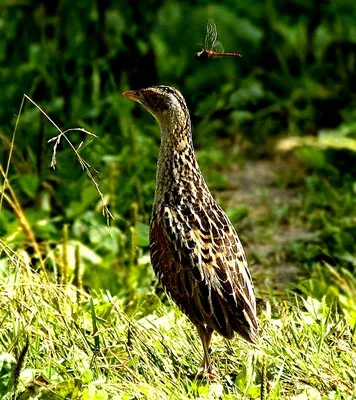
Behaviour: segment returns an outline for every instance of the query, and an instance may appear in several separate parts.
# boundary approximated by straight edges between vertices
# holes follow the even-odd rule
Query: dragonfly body
[[[205,44],[200,52],[195,53],[195,56],[199,59],[205,59],[223,57],[241,57],[241,54],[235,52],[231,52],[217,51],[215,50],[217,42],[217,30],[215,22],[211,19],[208,19],[207,30],[205,41]]]
[[[200,52],[195,53],[195,56],[199,59],[205,59],[223,57],[241,57],[241,54],[234,52],[219,52],[205,49],[204,47]]]

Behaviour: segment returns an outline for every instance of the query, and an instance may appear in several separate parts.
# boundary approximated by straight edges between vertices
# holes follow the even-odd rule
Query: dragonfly
[[[217,28],[215,23],[213,19],[209,19],[207,25],[207,30],[205,40],[205,44],[199,52],[195,53],[195,56],[200,59],[204,59],[222,57],[241,57],[241,54],[234,52],[229,52],[219,51],[215,50],[217,43]]]

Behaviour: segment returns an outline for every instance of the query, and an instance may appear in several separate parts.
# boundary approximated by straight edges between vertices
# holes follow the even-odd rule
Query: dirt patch
[[[288,259],[288,248],[290,244],[308,234],[306,227],[302,226],[296,216],[301,206],[301,194],[297,182],[303,177],[303,172],[295,161],[285,160],[269,160],[261,160],[249,161],[242,167],[233,167],[227,174],[229,188],[216,193],[217,200],[226,210],[244,206],[248,209],[248,214],[237,226],[238,231],[245,248],[257,290],[261,294],[271,290],[282,289],[294,283],[300,270],[298,266]]]

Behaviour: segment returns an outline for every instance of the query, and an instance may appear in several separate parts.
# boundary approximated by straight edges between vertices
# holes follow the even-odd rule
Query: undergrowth
[[[87,4],[65,0],[55,3],[6,1],[0,8],[0,102],[1,178],[0,233],[0,397],[6,399],[81,399],[88,400],[125,399],[237,399],[350,400],[356,398],[356,379],[355,180],[355,78],[354,1],[293,4],[287,7],[283,2],[211,2],[205,5],[186,2],[91,2]],[[222,379],[218,382],[199,381],[194,375],[201,363],[202,349],[195,329],[166,297],[154,278],[148,255],[148,221],[153,199],[159,131],[153,120],[121,96],[122,91],[154,84],[171,84],[182,91],[191,111],[194,139],[202,171],[215,195],[231,199],[229,214],[246,248],[259,301],[260,343],[253,347],[237,337],[230,342],[214,335],[211,355]],[[193,58],[208,18],[214,18],[225,47],[242,51],[242,60],[213,60],[205,63]],[[272,164],[279,157],[285,173],[262,187],[255,183],[261,169],[244,181],[228,181],[227,169],[244,168],[243,157],[251,158],[250,165],[266,157]],[[31,104],[10,123],[9,116],[16,113],[24,91],[37,101],[62,126],[82,126],[81,133],[96,132],[101,139],[88,146],[73,134],[70,145],[61,147],[66,131],[52,126]],[[103,206],[106,217],[114,215],[109,231],[102,215]],[[291,282],[286,277],[289,267],[297,271]],[[255,186],[255,191],[248,201],[244,195]],[[54,152],[46,142],[54,137]],[[90,165],[100,168],[101,178]],[[282,134],[279,148],[273,145]],[[295,156],[299,167],[292,168]]]
[[[129,220],[119,218],[108,231],[104,221],[99,223],[89,211],[71,226],[64,224],[57,238],[38,241],[37,229],[51,222],[45,219],[31,223],[3,169],[6,185],[1,188],[7,208],[5,218],[9,218],[11,209],[17,220],[17,228],[5,229],[9,234],[1,240],[0,269],[0,392],[4,399],[79,399],[95,400],[116,399],[297,399],[353,399],[356,387],[355,348],[356,324],[356,280],[353,273],[354,264],[352,239],[354,199],[352,195],[352,181],[348,175],[343,176],[327,159],[316,168],[306,162],[304,153],[304,161],[310,173],[298,180],[300,200],[296,203],[269,204],[269,195],[263,191],[258,195],[270,216],[262,214],[253,222],[253,229],[247,225],[252,206],[248,205],[230,210],[231,219],[250,235],[249,239],[255,242],[270,241],[276,230],[302,222],[307,230],[300,238],[271,247],[275,260],[259,259],[262,266],[292,261],[308,272],[294,282],[294,290],[269,290],[267,297],[260,281],[256,286],[257,294],[264,297],[259,301],[260,343],[253,346],[238,338],[228,342],[215,334],[211,355],[222,380],[216,382],[201,381],[195,375],[200,366],[202,351],[196,330],[155,284],[147,252],[149,227],[140,219],[138,203],[131,203]],[[291,174],[278,178],[277,186],[284,187],[296,185],[295,177]],[[201,158],[203,170],[210,160]],[[213,156],[217,170],[221,163]],[[18,240],[20,233],[26,238]]]
[[[155,305],[147,316],[144,303],[130,315],[126,312],[123,300],[104,291],[88,293],[82,292],[78,303],[77,288],[71,285],[59,285],[43,274],[33,271],[25,252],[11,255],[10,262],[1,262],[0,291],[0,334],[1,362],[0,393],[6,398],[11,398],[10,394],[16,392],[17,398],[56,399],[136,399],[140,398],[155,399],[218,399],[260,398],[262,383],[266,384],[268,399],[292,398],[297,399],[352,399],[355,392],[356,373],[355,368],[356,350],[354,343],[356,320],[356,280],[351,275],[326,273],[329,277],[328,293],[319,300],[315,298],[315,289],[309,280],[302,284],[305,297],[290,293],[286,299],[271,298],[260,315],[261,339],[259,345],[253,346],[237,338],[229,342],[216,335],[213,340],[213,359],[222,378],[220,382],[208,382],[197,380],[194,376],[200,365],[202,351],[195,329],[176,308],[155,298]],[[28,348],[16,380],[14,371],[28,339]],[[261,374],[264,364],[266,369],[264,383]],[[338,285],[341,278],[344,286]]]

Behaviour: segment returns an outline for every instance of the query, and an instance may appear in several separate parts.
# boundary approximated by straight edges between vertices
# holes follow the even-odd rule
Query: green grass
[[[0,284],[0,352],[5,360],[17,359],[29,337],[29,347],[19,375],[17,394],[22,393],[21,399],[194,399],[258,399],[261,395],[261,385],[267,388],[266,399],[352,399],[355,392],[356,372],[355,366],[356,350],[352,336],[355,332],[356,320],[356,280],[350,275],[330,274],[326,268],[322,276],[329,276],[329,293],[318,300],[313,296],[313,286],[309,280],[303,286],[304,296],[284,293],[285,298],[273,297],[263,306],[260,317],[261,344],[253,346],[237,338],[229,342],[216,335],[213,340],[212,355],[222,381],[207,383],[190,376],[198,370],[203,353],[195,329],[174,305],[164,304],[152,293],[134,312],[128,313],[123,300],[106,292],[82,293],[78,304],[75,286],[58,285],[32,270],[22,254],[13,255],[10,266],[3,263]],[[0,370],[0,389],[2,394],[11,393],[14,373],[6,374],[10,370],[4,360]]]
[[[24,399],[255,399],[355,399],[356,246],[355,125],[355,0],[329,1],[322,10],[316,2],[296,2],[288,8],[281,2],[203,2],[155,1],[136,4],[125,1],[101,2],[80,2],[61,0],[59,9],[41,2],[18,2],[10,0],[0,6],[0,173],[9,180],[0,211],[0,397]],[[186,98],[192,115],[194,141],[202,170],[219,203],[227,209],[246,249],[260,303],[260,344],[254,347],[237,338],[229,342],[215,335],[212,349],[214,362],[222,377],[221,382],[207,383],[188,377],[199,368],[203,351],[194,328],[167,299],[158,285],[148,261],[148,223],[154,192],[159,131],[155,121],[120,94],[126,89],[165,83],[179,88]],[[114,218],[108,231],[96,185],[87,178],[68,143],[58,147],[57,170],[49,169],[53,154],[47,141],[57,132],[33,105],[24,104],[15,139],[14,128],[23,92],[29,94],[62,129],[80,126],[100,137],[93,142],[71,131],[70,139],[82,158],[102,174],[93,173]],[[243,59],[202,62],[192,56],[204,39],[207,18],[215,18],[224,48],[242,52]],[[72,283],[84,288],[79,297]],[[68,285],[65,267],[70,266]],[[275,138],[284,138],[276,147]],[[83,268],[83,276],[73,270]],[[62,233],[68,223],[68,236]],[[269,174],[277,166],[278,174]]]
[[[1,241],[0,268],[0,393],[3,399],[76,399],[92,400],[123,399],[285,399],[301,400],[318,399],[350,400],[356,397],[356,279],[353,272],[355,264],[352,239],[355,203],[353,180],[327,161],[328,151],[324,150],[325,161],[316,168],[307,170],[295,159],[289,159],[286,171],[284,161],[266,160],[249,162],[226,175],[227,187],[236,181],[241,186],[226,191],[217,184],[215,189],[222,204],[226,205],[246,247],[259,300],[260,343],[252,346],[238,337],[228,341],[215,334],[212,345],[212,359],[222,379],[217,382],[201,381],[195,375],[202,360],[202,347],[195,328],[187,319],[166,297],[154,279],[147,252],[147,226],[137,204],[132,203],[130,220],[120,219],[109,229],[89,212],[70,226],[64,225],[51,240],[37,241],[37,253],[25,243],[38,239],[36,227],[44,227],[51,221],[45,217],[36,223],[24,222],[29,213],[20,207],[5,209],[4,220],[17,216],[26,228],[19,239],[20,226]],[[208,168],[211,162],[218,171],[221,164],[215,154],[202,157],[203,168]],[[299,274],[286,278],[291,264]],[[8,233],[14,229],[4,224]]]

